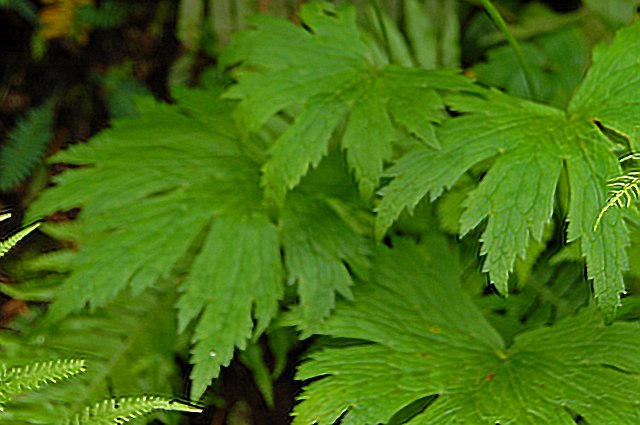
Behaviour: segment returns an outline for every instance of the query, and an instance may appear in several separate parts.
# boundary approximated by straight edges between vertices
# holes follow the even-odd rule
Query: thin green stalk
[[[378,20],[383,38],[384,48],[390,62],[392,62],[392,58],[389,40],[381,10],[378,4],[377,0],[372,0],[370,1],[376,15],[376,19]]]
[[[529,97],[530,98],[536,98],[536,92],[531,71],[525,59],[521,49],[518,43],[509,30],[506,23],[498,11],[492,3],[491,0],[479,0],[489,15],[496,25],[504,34],[507,41],[513,50],[525,76],[525,81]]]

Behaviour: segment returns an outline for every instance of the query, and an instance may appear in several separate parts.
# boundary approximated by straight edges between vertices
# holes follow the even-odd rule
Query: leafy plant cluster
[[[262,337],[266,335],[275,358],[283,358],[293,342],[280,332],[294,326],[300,338],[316,337],[296,376],[305,386],[292,412],[294,424],[440,424],[555,423],[634,424],[640,420],[640,336],[637,264],[630,260],[638,251],[636,189],[625,188],[637,174],[623,170],[619,157],[637,151],[640,110],[640,22],[623,26],[611,41],[595,46],[586,76],[571,66],[552,72],[531,72],[535,64],[516,60],[523,79],[514,85],[495,82],[504,92],[447,68],[457,56],[442,39],[449,29],[445,21],[429,35],[424,19],[400,27],[373,3],[369,21],[360,21],[356,6],[315,1],[302,6],[299,24],[262,14],[249,19],[251,29],[237,33],[218,59],[230,81],[207,74],[200,88],[173,87],[171,105],[146,97],[137,98],[135,115],[114,120],[111,128],[52,157],[49,161],[69,165],[28,209],[29,220],[79,208],[76,220],[43,223],[42,230],[70,247],[22,261],[24,283],[4,290],[16,298],[52,302],[46,313],[22,320],[19,337],[2,336],[3,356],[60,356],[73,352],[93,361],[95,372],[58,397],[56,385],[14,402],[15,418],[43,424],[50,412],[78,412],[78,402],[112,393],[173,391],[181,382],[175,356],[189,356],[190,399],[211,396],[211,384],[239,351],[267,395],[273,378],[264,360]],[[534,60],[497,17],[519,59]],[[546,91],[545,79],[555,81],[572,95]],[[547,61],[556,42],[536,40]],[[481,82],[497,54],[475,72]],[[490,1],[482,2],[492,17],[500,16]],[[440,46],[433,57],[425,56],[424,46]],[[407,11],[420,10],[418,1],[405,1]],[[165,423],[178,423],[177,417],[157,417]],[[609,183],[626,192],[607,193]],[[575,37],[574,29],[555,37]]]
[[[4,410],[4,405],[15,395],[66,379],[85,371],[85,360],[79,359],[65,359],[50,361],[37,361],[24,365],[7,367],[4,363],[0,365],[0,415]],[[104,423],[104,424],[123,423],[157,409],[193,412],[201,412],[201,410],[176,400],[155,396],[140,396],[135,398],[126,398],[105,400],[93,406],[86,407],[83,411],[68,419],[64,419],[59,423],[78,425]],[[0,258],[4,255],[41,224],[36,222],[19,230],[12,235],[0,242]],[[11,217],[11,212],[0,213],[0,222]]]

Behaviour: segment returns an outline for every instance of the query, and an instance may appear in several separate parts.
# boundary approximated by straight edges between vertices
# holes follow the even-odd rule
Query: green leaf
[[[346,298],[351,299],[352,276],[350,272],[350,268],[356,272],[366,270],[368,266],[369,245],[361,235],[347,225],[328,204],[321,199],[313,199],[311,195],[293,192],[289,195],[281,221],[281,234],[285,255],[285,262],[288,272],[290,283],[297,283],[302,317],[301,327],[308,332],[312,332],[316,325],[328,317],[334,306],[336,292]]]
[[[637,353],[640,348],[640,326],[636,323],[617,323],[606,327],[591,309],[554,325],[520,333],[509,348],[462,292],[458,282],[459,267],[451,254],[451,249],[440,238],[430,237],[420,247],[400,240],[393,249],[380,248],[372,280],[356,287],[353,303],[342,303],[322,329],[322,333],[337,338],[349,338],[367,342],[338,348],[325,348],[312,352],[309,360],[300,366],[298,379],[317,379],[306,387],[294,412],[294,424],[332,424],[340,418],[341,424],[387,423],[395,413],[417,400],[436,395],[437,399],[410,420],[409,424],[443,424],[460,423],[493,425],[499,423],[538,424],[543,423],[574,424],[573,414],[579,414],[587,423],[636,423],[639,419],[637,397],[640,386],[637,375],[640,365]]]
[[[488,216],[488,225],[482,236],[482,254],[487,256],[483,270],[490,272],[491,280],[501,292],[507,292],[507,278],[517,255],[524,257],[530,236],[540,241],[544,225],[551,218],[555,188],[562,166],[562,159],[558,152],[558,143],[555,139],[561,137],[564,119],[560,111],[496,93],[486,93],[486,100],[459,97],[450,101],[461,111],[473,109],[474,114],[464,115],[443,126],[439,136],[443,142],[443,148],[437,151],[420,148],[401,159],[389,172],[397,178],[383,191],[383,199],[378,209],[378,237],[395,220],[404,206],[413,208],[424,195],[427,187],[432,199],[439,196],[445,187],[449,188],[472,166],[479,162],[500,155],[476,190],[471,192],[465,203],[466,209],[461,218],[461,235],[466,234]]]
[[[52,135],[54,102],[50,100],[30,110],[25,117],[21,118],[7,136],[7,143],[3,145],[0,151],[0,191],[6,191],[21,183],[29,176],[33,169],[43,158]]]
[[[200,315],[193,337],[192,361],[195,365],[190,375],[193,382],[191,393],[194,400],[201,396],[212,379],[218,375],[220,366],[227,366],[232,359],[235,347],[245,349],[247,340],[254,334],[259,335],[277,312],[279,299],[283,297],[282,274],[277,229],[264,215],[257,215],[246,218],[221,218],[212,223],[201,251],[193,266],[189,277],[182,286],[184,293],[178,303],[178,317],[180,329],[184,329],[189,322]],[[254,311],[257,322],[254,329],[252,310]]]
[[[487,219],[487,225],[481,237],[482,245],[481,251],[486,257],[483,270],[488,272],[491,281],[503,294],[508,292],[508,275],[512,271],[516,256],[524,257],[531,238],[540,241],[545,223],[549,222],[553,212],[555,189],[563,167],[567,172],[570,189],[570,201],[568,209],[568,242],[580,240],[582,253],[586,258],[589,277],[594,280],[594,296],[603,310],[611,316],[619,302],[619,294],[624,291],[623,273],[628,267],[626,248],[629,244],[627,228],[619,211],[604,217],[606,224],[595,232],[593,227],[606,198],[606,183],[609,178],[621,173],[611,141],[596,127],[595,122],[628,136],[640,115],[640,102],[634,94],[640,90],[640,50],[636,41],[640,35],[640,24],[621,31],[611,47],[598,47],[594,53],[594,64],[569,106],[569,115],[558,109],[514,98],[503,94],[476,89],[473,94],[448,96],[448,104],[462,115],[444,123],[440,128],[437,136],[443,146],[439,151],[418,147],[399,160],[388,173],[395,178],[382,192],[383,198],[378,208],[377,235],[381,237],[405,207],[411,209],[428,193],[433,201],[444,189],[452,187],[462,175],[477,164],[492,160],[492,164],[476,189],[467,198],[461,221],[461,236]]]
[[[600,44],[594,48],[592,60],[593,64],[586,76],[580,88],[570,102],[568,112],[574,116],[586,119],[599,123],[633,141],[634,136],[639,126],[640,106],[640,97],[637,93],[640,89],[640,45],[638,41],[640,34],[640,20],[633,25],[623,28],[617,32],[614,42],[610,45]]]
[[[228,105],[219,100],[215,92],[185,90],[176,92],[177,105],[168,105],[141,98],[138,105],[139,117],[115,120],[112,128],[99,134],[89,144],[77,145],[57,155],[52,160],[84,165],[56,177],[56,186],[44,192],[29,210],[29,215],[41,217],[61,209],[81,208],[77,221],[80,227],[76,241],[80,251],[72,272],[61,287],[49,311],[48,322],[56,321],[90,303],[92,308],[102,307],[128,286],[136,294],[173,274],[177,265],[191,264],[189,276],[182,284],[183,295],[178,305],[178,315],[182,329],[193,319],[198,318],[193,339],[193,397],[199,397],[221,366],[230,363],[235,345],[243,349],[247,339],[262,332],[276,312],[283,286],[277,228],[270,221],[261,207],[262,196],[259,186],[259,165],[246,155],[240,142],[236,139]]]
[[[295,187],[311,167],[315,167],[327,152],[332,137],[345,123],[340,145],[347,151],[347,160],[355,175],[361,193],[368,199],[378,185],[384,162],[391,158],[392,143],[406,137],[399,132],[402,127],[426,143],[437,147],[433,126],[444,118],[444,107],[437,90],[457,89],[468,85],[467,81],[447,71],[429,71],[391,66],[381,67],[374,63],[371,53],[360,37],[355,21],[355,8],[349,5],[335,7],[327,3],[313,2],[303,7],[300,16],[306,27],[297,27],[289,22],[263,16],[254,17],[251,21],[255,26],[255,30],[239,34],[220,60],[226,65],[242,64],[237,84],[227,91],[225,96],[241,100],[237,113],[241,128],[254,133],[274,114],[295,107],[302,108],[292,124],[271,146],[271,159],[264,165],[262,181],[270,198],[282,204],[287,191]]]

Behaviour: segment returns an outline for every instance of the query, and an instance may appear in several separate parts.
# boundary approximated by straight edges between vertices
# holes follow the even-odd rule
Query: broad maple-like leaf
[[[394,249],[379,248],[371,281],[358,284],[354,291],[354,301],[340,304],[330,319],[322,326],[321,333],[332,337],[365,342],[340,347],[317,349],[299,368],[298,379],[317,379],[307,386],[301,396],[302,403],[294,409],[294,425],[330,425],[339,420],[344,425],[387,423],[400,410],[418,400],[436,395],[432,402],[406,423],[413,425],[464,424],[575,424],[573,415],[579,415],[589,424],[631,424],[640,421],[638,397],[640,364],[640,327],[638,323],[616,323],[606,327],[597,313],[589,309],[553,325],[519,333],[509,348],[462,291],[458,279],[461,269],[455,260],[455,253],[442,237],[426,236],[422,245],[396,239]]]
[[[234,134],[229,106],[217,98],[217,93],[193,90],[183,90],[176,93],[177,105],[167,105],[146,99],[139,104],[139,117],[114,121],[114,127],[99,134],[87,144],[77,145],[55,156],[53,160],[82,166],[55,177],[56,186],[44,192],[28,211],[31,217],[42,217],[59,210],[82,207],[78,219],[80,234],[76,241],[80,249],[74,268],[60,289],[50,309],[49,320],[57,320],[89,304],[94,308],[104,305],[125,288],[130,286],[135,294],[169,276],[186,259],[193,259],[188,273],[181,285],[182,296],[178,304],[178,316],[181,328],[198,317],[193,339],[192,397],[198,398],[221,367],[231,360],[235,346],[243,348],[247,339],[263,330],[278,310],[278,302],[283,295],[283,276],[277,227],[261,208],[262,196],[259,185],[259,165],[246,155]]]
[[[377,232],[380,237],[406,207],[411,209],[428,193],[433,201],[473,166],[488,159],[495,159],[485,177],[467,199],[461,221],[461,236],[487,218],[487,225],[482,236],[482,254],[486,255],[484,269],[500,292],[507,293],[507,280],[517,255],[524,257],[530,238],[540,241],[544,224],[549,221],[553,213],[555,188],[564,169],[570,188],[568,241],[580,240],[582,252],[586,259],[589,277],[594,280],[594,294],[601,307],[609,314],[618,306],[620,293],[624,291],[623,273],[628,267],[626,248],[629,243],[628,231],[619,211],[613,211],[605,216],[604,225],[594,231],[594,226],[600,210],[606,201],[606,185],[608,179],[621,173],[612,143],[597,126],[604,126],[632,139],[640,111],[640,23],[619,32],[613,44],[595,48],[593,66],[569,106],[568,112],[479,88],[468,95],[451,95],[448,102],[461,115],[444,123],[437,134],[443,148],[439,150],[418,147],[399,160],[388,172],[395,179],[382,191],[383,197],[378,209]]]
[[[407,138],[399,130],[403,128],[427,144],[437,146],[433,126],[444,118],[444,106],[437,90],[465,88],[469,82],[449,71],[429,71],[376,64],[358,32],[355,7],[348,5],[336,7],[328,3],[313,2],[302,7],[300,15],[305,27],[296,26],[290,22],[265,16],[254,17],[250,21],[257,29],[237,35],[220,60],[227,65],[242,63],[242,72],[237,74],[238,84],[227,91],[226,96],[241,100],[237,113],[241,128],[249,132],[258,130],[272,115],[291,107],[301,107],[292,124],[271,146],[271,159],[263,166],[262,182],[271,198],[281,202],[289,189],[295,187],[311,166],[317,166],[328,150],[331,137],[344,124],[340,145],[346,150],[348,163],[354,172],[361,192],[367,199],[378,185],[385,161],[391,159],[392,142]]]

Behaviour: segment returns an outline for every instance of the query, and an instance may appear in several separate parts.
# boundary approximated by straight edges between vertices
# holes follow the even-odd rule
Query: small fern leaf
[[[627,174],[613,179],[608,185],[613,191],[607,202],[600,212],[594,225],[594,232],[596,231],[602,218],[607,211],[613,207],[617,206],[620,208],[629,208],[633,200],[640,199],[640,171],[634,170]],[[632,160],[640,160],[640,153],[632,153],[620,159],[620,163]]]
[[[61,380],[66,379],[81,373],[85,370],[85,360],[81,359],[61,359],[52,361],[38,362],[23,365],[8,367],[2,365],[0,369],[0,412],[2,409],[2,405],[13,395],[23,393],[27,391],[34,390],[51,383],[55,383]]]
[[[5,254],[15,246],[30,233],[40,226],[41,222],[35,222],[25,227],[6,239],[1,241],[0,242],[0,257],[4,256]],[[6,214],[2,214],[0,217],[0,221],[9,217],[5,217]],[[10,213],[8,213],[10,217]]]
[[[35,166],[43,157],[52,136],[52,129],[54,106],[54,101],[48,101],[33,109],[23,118],[18,121],[16,125],[7,135],[7,142],[0,151],[0,191],[5,191],[14,187],[22,182],[28,177]]]
[[[170,398],[155,396],[141,396],[137,397],[114,398],[101,401],[92,406],[86,407],[83,411],[72,418],[62,422],[61,425],[110,425],[114,424],[121,425],[126,423],[133,419],[147,414],[155,410],[177,411],[197,413],[202,412],[202,409]]]

